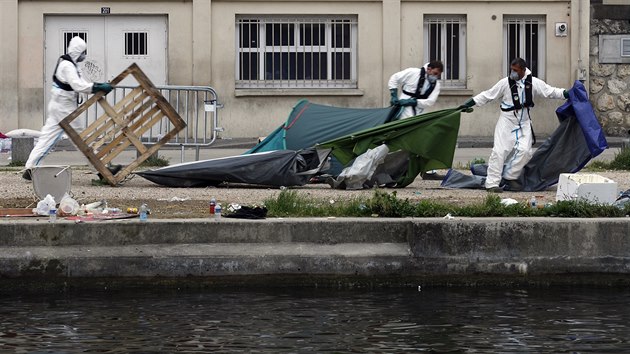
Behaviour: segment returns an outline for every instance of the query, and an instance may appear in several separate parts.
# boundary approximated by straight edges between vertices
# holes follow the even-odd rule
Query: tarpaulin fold
[[[234,156],[186,163],[135,173],[157,184],[172,187],[197,187],[216,186],[224,182],[271,186],[299,186],[307,184],[309,179],[322,168],[330,153],[330,149],[320,149],[311,148],[298,151],[282,150]]]
[[[391,153],[402,150],[409,152],[409,159],[406,171],[396,182],[396,187],[404,187],[412,183],[418,174],[435,169],[443,169],[451,167],[457,140],[461,110],[454,108],[424,114],[387,123],[376,127],[363,130],[335,139],[321,143],[317,147],[332,148],[332,153],[344,166],[361,154],[382,144],[386,144]]]

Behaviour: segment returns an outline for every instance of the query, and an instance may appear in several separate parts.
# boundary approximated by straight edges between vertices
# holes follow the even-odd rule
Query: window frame
[[[434,60],[441,60],[445,66],[440,79],[443,89],[466,89],[467,85],[466,62],[467,62],[466,51],[466,46],[467,18],[465,14],[425,14],[423,18],[424,44],[424,63]],[[458,46],[458,53],[457,58],[459,62],[457,66],[458,74],[457,78],[448,79],[450,69],[450,64],[455,56],[452,49],[450,58],[448,54],[448,45],[453,43],[447,43],[447,27],[452,24],[457,24],[459,37],[457,42]],[[433,47],[431,31],[430,26],[436,24],[440,26],[440,54],[438,58],[431,58],[430,55]]]
[[[533,75],[543,80],[545,79],[546,61],[546,15],[504,15],[503,20],[503,50],[502,54],[503,58],[503,72],[508,76],[510,69],[510,63],[514,58],[508,59],[510,49],[509,46],[509,24],[518,24],[520,33],[519,38],[519,46],[518,50],[519,56],[525,60],[529,69],[531,70]],[[525,25],[535,23],[537,26],[537,33],[538,39],[537,47],[538,53],[537,57],[536,70],[532,70],[532,64],[526,48],[526,37],[527,33]]]
[[[236,51],[235,64],[235,89],[354,89],[358,87],[357,73],[358,19],[358,15],[237,15],[235,22],[235,47]],[[336,60],[335,56],[341,53],[341,57],[350,56],[348,78],[334,79],[336,65],[330,65]],[[349,25],[349,47],[335,46],[333,38],[337,25]],[[267,31],[268,25],[288,25],[291,29],[287,36],[282,32],[278,36],[283,43],[267,43],[269,38]],[[301,42],[305,39],[307,26],[313,32],[320,32],[312,29],[324,25],[324,38],[318,37],[319,43],[306,44]],[[276,55],[281,58],[289,57],[289,61],[283,64],[281,59],[281,73],[272,72],[273,78],[267,78],[269,71],[267,65],[271,65],[271,69],[277,69],[273,60],[269,60],[271,64],[265,62],[270,55],[275,61]],[[311,74],[315,74],[316,78],[297,77],[307,75],[309,66]],[[248,53],[252,53],[247,64],[241,58]],[[250,78],[242,77],[242,70],[248,70]],[[242,25],[257,26],[255,31]],[[323,73],[321,62],[325,67],[325,77],[321,77]],[[278,40],[275,35],[271,35],[271,42]],[[241,29],[249,29],[249,33],[245,32],[241,35]],[[254,35],[258,43],[251,45]],[[301,73],[296,67],[303,65]],[[325,56],[325,61],[317,61]],[[276,75],[288,77],[274,78]],[[342,66],[346,63],[341,59]],[[310,37],[312,42],[315,37]],[[320,65],[315,64],[316,60]]]

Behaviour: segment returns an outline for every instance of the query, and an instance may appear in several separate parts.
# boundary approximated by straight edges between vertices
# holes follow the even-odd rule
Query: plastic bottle
[[[532,196],[529,202],[530,207],[534,209],[537,208],[537,201],[535,196]]]
[[[209,205],[209,213],[212,218],[215,214],[216,200],[213,196],[210,200]]]
[[[49,223],[55,223],[56,221],[57,211],[54,207],[49,210]]]
[[[215,209],[215,215],[214,215],[217,219],[221,218],[221,215],[222,209],[220,204],[216,204]]]
[[[139,209],[139,217],[141,221],[145,221],[147,220],[147,216],[148,212],[147,205],[143,203]]]

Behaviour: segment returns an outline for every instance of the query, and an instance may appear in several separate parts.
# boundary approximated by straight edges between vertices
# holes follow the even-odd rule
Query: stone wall
[[[607,136],[627,136],[630,129],[630,64],[599,64],[599,34],[630,34],[630,20],[591,19],[590,31],[590,100],[602,126]]]

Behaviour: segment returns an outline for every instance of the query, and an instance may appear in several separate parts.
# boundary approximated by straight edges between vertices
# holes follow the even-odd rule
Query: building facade
[[[590,98],[604,130],[608,136],[628,136],[630,128],[630,1],[616,0],[600,1],[591,1],[590,52]]]
[[[317,103],[345,107],[384,107],[390,99],[386,81],[394,72],[438,58],[445,63],[441,95],[433,110],[457,106],[473,95],[489,88],[506,75],[512,58],[524,57],[533,73],[553,86],[570,88],[575,80],[583,80],[589,86],[589,3],[580,0],[462,1],[436,0],[368,0],[322,1],[290,0],[267,1],[251,0],[147,0],[121,1],[2,0],[0,4],[0,113],[0,132],[18,128],[39,129],[42,125],[52,69],[73,34],[87,37],[89,58],[83,70],[95,81],[106,81],[114,77],[131,62],[137,62],[155,84],[212,86],[217,92],[222,107],[220,117],[224,137],[254,137],[266,135],[283,122],[297,101],[304,98]],[[492,136],[499,111],[499,101],[462,116],[460,136]],[[550,134],[558,126],[554,111],[560,101],[540,99],[531,115],[538,135]]]

